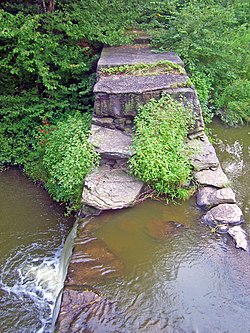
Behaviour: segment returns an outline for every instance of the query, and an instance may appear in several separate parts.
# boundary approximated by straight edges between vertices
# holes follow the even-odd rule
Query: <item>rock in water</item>
[[[194,172],[194,177],[197,182],[202,185],[208,185],[213,186],[218,188],[222,188],[227,186],[229,182],[227,177],[220,166],[215,170],[203,170],[196,172]]]
[[[230,188],[224,188],[220,189],[210,186],[206,186],[199,189],[196,196],[196,202],[199,207],[205,210],[208,210],[213,207],[219,204],[228,203],[235,203],[235,195],[232,189]]]
[[[199,171],[212,168],[218,168],[219,166],[219,161],[216,154],[215,150],[213,146],[209,141],[206,135],[205,134],[203,135],[204,139],[203,141],[198,139],[191,140],[187,143],[189,151],[190,150],[191,151],[190,162],[193,167],[195,171]]]
[[[202,218],[202,222],[208,225],[215,227],[219,225],[226,224],[230,226],[241,225],[244,221],[243,215],[241,209],[235,204],[221,204],[217,206],[208,211]]]
[[[229,228],[228,233],[231,236],[235,242],[235,246],[244,250],[247,251],[249,250],[248,245],[247,233],[246,232],[241,226],[235,226],[231,228]]]

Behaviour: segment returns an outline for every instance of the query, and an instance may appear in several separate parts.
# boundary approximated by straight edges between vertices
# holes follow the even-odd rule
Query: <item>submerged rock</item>
[[[194,172],[194,178],[199,184],[204,185],[208,185],[213,186],[218,188],[222,188],[227,186],[229,181],[227,177],[223,171],[220,166],[215,170],[203,170],[196,172]]]
[[[219,189],[211,186],[208,186],[204,187],[200,187],[196,195],[196,202],[197,204],[201,209],[208,210],[217,205],[227,203],[234,203],[236,202],[235,198],[235,194],[231,188],[225,188]]]
[[[78,236],[75,241],[73,253],[71,259],[68,270],[68,273],[65,282],[65,286],[76,285],[88,285],[99,282],[117,277],[122,275],[123,269],[123,264],[116,256],[112,251],[110,251],[105,242],[90,235],[85,236],[84,234]]]
[[[156,239],[160,239],[160,240],[178,234],[176,233],[180,233],[186,229],[188,228],[182,224],[175,221],[155,220],[151,220],[146,226],[146,233],[151,237]]]
[[[101,166],[101,167],[93,172],[93,173],[86,177],[83,191],[82,198],[83,205],[91,206],[100,210],[119,209],[132,206],[134,205],[144,186],[143,182],[137,180],[133,177],[127,174],[125,171],[117,169],[113,169],[108,166]]]
[[[77,319],[81,317],[83,313],[87,311],[89,305],[100,302],[101,300],[99,293],[88,289],[84,290],[85,289],[79,287],[73,288],[68,288],[68,287],[64,289],[62,299],[60,310],[60,315],[56,326],[55,333],[65,333],[83,332],[84,328],[84,325],[81,326],[81,328],[74,327]]]
[[[243,215],[241,209],[235,204],[221,204],[217,206],[208,211],[202,218],[202,222],[210,226],[217,227],[215,226],[227,224],[231,226],[238,225],[242,224],[244,221]]]
[[[248,244],[247,234],[245,230],[240,226],[235,226],[231,228],[229,228],[228,233],[233,239],[235,243],[236,248],[240,248],[246,251],[250,250],[249,249]]]

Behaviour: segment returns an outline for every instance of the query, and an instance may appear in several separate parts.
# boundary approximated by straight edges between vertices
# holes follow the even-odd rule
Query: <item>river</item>
[[[112,279],[93,280],[93,286],[101,292],[105,301],[99,306],[95,303],[86,309],[86,317],[83,321],[87,332],[100,333],[159,333],[223,333],[250,332],[250,258],[249,254],[235,248],[230,237],[213,234],[210,229],[200,223],[200,212],[195,206],[194,198],[180,205],[167,205],[157,201],[149,200],[133,208],[112,213],[106,212],[95,218],[95,223],[100,223],[100,228],[96,230],[94,236],[103,241],[121,263],[123,268],[119,276]],[[49,332],[51,328],[51,315],[56,293],[61,288],[57,286],[58,267],[62,245],[72,223],[64,218],[61,210],[51,202],[43,190],[34,186],[17,169],[11,169],[0,174],[0,210],[1,214],[0,249],[0,312],[1,318],[0,331],[4,333],[32,333]],[[218,155],[235,191],[246,220],[245,229],[250,233],[250,156],[249,152],[250,130],[247,126],[236,129],[225,128],[215,122],[213,127]]]
[[[20,170],[13,168],[0,173],[0,298],[0,333],[38,333],[51,331],[51,318],[56,297],[62,286],[60,279],[60,257],[65,239],[72,225],[72,220],[64,217],[63,209],[54,203],[43,189],[36,186],[22,174]]]

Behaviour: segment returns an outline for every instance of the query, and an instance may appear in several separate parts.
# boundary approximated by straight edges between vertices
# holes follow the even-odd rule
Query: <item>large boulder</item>
[[[88,176],[86,177],[82,197],[83,206],[84,205],[90,206],[101,210],[118,209],[129,207],[134,205],[143,188],[143,182],[137,180],[133,177],[128,174],[124,171],[119,169],[112,169],[111,167],[103,165]]]
[[[244,221],[243,215],[241,209],[235,204],[221,204],[217,206],[208,211],[202,218],[202,222],[210,226],[217,227],[215,226],[226,225],[233,226],[242,224]]]
[[[208,210],[217,205],[225,203],[234,203],[236,202],[235,198],[235,194],[231,188],[225,188],[219,189],[211,186],[208,186],[204,187],[200,187],[196,195],[196,202],[197,204],[201,209]]]
[[[194,172],[194,179],[201,185],[206,185],[213,186],[219,188],[227,187],[229,182],[228,178],[227,177],[223,171],[220,166],[215,170],[203,170],[196,172]]]

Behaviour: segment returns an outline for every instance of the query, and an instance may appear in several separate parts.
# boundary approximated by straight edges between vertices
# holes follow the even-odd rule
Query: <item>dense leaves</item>
[[[135,119],[136,131],[134,142],[134,147],[135,153],[130,160],[130,166],[133,173],[137,177],[147,183],[156,190],[158,194],[164,194],[174,199],[180,198],[183,199],[188,197],[188,190],[183,187],[190,180],[191,174],[191,167],[188,160],[188,156],[184,150],[184,140],[187,136],[191,123],[191,114],[182,103],[174,100],[168,96],[164,96],[158,101],[152,100],[140,108],[139,112]]]
[[[40,141],[44,148],[43,164],[47,173],[46,187],[49,193],[58,201],[68,202],[69,204],[74,205],[73,208],[77,208],[76,204],[80,202],[83,183],[83,180],[89,171],[91,171],[97,165],[99,160],[98,155],[94,150],[88,140],[88,126],[91,118],[90,114],[85,114],[84,119],[79,112],[73,116],[69,116],[66,120],[57,123],[57,127],[51,131],[46,141]]]
[[[213,106],[218,114],[222,115],[223,119],[230,124],[234,125],[250,119],[250,100],[249,89],[247,96],[242,96],[241,92],[245,86],[249,86],[250,64],[250,55],[249,51],[250,39],[249,25],[250,13],[250,2],[246,0],[235,1],[231,0],[224,1],[208,0],[203,1],[191,0],[183,4],[176,1],[167,1],[163,0],[155,3],[167,4],[166,11],[160,11],[156,24],[154,20],[147,24],[147,26],[155,29],[150,32],[154,35],[154,45],[164,50],[169,49],[173,50],[181,56],[197,89],[202,103],[209,106]],[[172,15],[169,15],[169,5],[175,5],[171,11]],[[228,99],[231,100],[230,106],[224,102]],[[231,93],[235,86],[237,88],[234,94]]]
[[[103,43],[115,44],[124,43],[130,39],[124,34],[125,30],[132,22],[137,14],[136,6],[132,6],[132,1],[125,2],[121,1],[66,1],[41,0],[14,1],[1,1],[0,9],[0,165],[13,164],[22,166],[27,174],[35,180],[42,181],[56,200],[67,201],[74,205],[79,198],[79,184],[83,182],[83,178],[96,158],[94,153],[86,143],[86,132],[74,117],[75,112],[81,112],[83,121],[87,121],[84,112],[91,110],[93,101],[93,86],[95,79],[95,66],[100,48]],[[82,157],[81,161],[75,164],[79,171],[75,172],[71,164],[75,162],[73,155],[79,157],[79,152]],[[52,139],[56,141],[57,147],[62,146],[67,157],[62,158],[59,149],[52,145]],[[49,151],[53,153],[58,166],[61,159],[60,168],[53,166],[50,161],[52,155]],[[69,144],[64,147],[64,143],[68,141],[69,132],[73,140],[71,149]],[[76,121],[77,129],[70,126],[70,121]],[[73,136],[74,129],[78,134],[77,138]],[[49,146],[41,145],[44,139]],[[81,181],[77,178],[76,173],[81,177]],[[117,6],[121,9],[118,15]],[[81,131],[83,137],[81,142],[80,137]],[[40,136],[46,134],[46,139]]]

